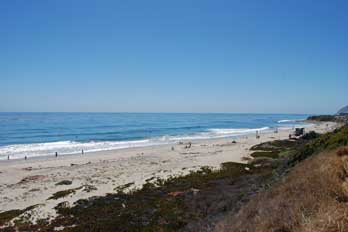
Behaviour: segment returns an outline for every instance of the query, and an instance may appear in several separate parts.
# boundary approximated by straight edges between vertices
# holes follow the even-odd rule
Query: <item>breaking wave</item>
[[[283,120],[279,120],[278,123],[287,123],[298,122],[302,122],[306,120],[307,119],[302,119],[290,120],[287,119]]]
[[[269,127],[261,127],[263,128],[246,129],[230,129],[226,128],[216,129],[210,129],[204,132],[172,136],[169,135],[147,139],[130,141],[91,141],[87,142],[67,141],[50,142],[42,143],[20,144],[8,145],[0,147],[0,160],[5,160],[9,156],[13,159],[22,159],[25,157],[53,156],[57,151],[59,155],[78,154],[82,152],[94,152],[128,148],[152,146],[152,145],[173,144],[180,141],[218,138],[238,136],[253,133],[257,131],[266,131],[270,129]]]

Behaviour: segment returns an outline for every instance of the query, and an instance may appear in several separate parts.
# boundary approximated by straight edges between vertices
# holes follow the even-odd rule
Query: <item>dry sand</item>
[[[24,160],[0,161],[0,212],[15,209],[23,209],[29,206],[41,204],[30,212],[31,220],[35,222],[38,218],[56,217],[54,207],[59,203],[67,201],[72,205],[76,200],[95,196],[99,196],[115,192],[115,187],[134,182],[131,188],[140,187],[148,179],[155,177],[166,178],[171,175],[180,175],[185,174],[192,170],[196,170],[203,166],[219,167],[221,163],[230,161],[237,162],[243,162],[242,157],[248,157],[251,152],[249,148],[259,143],[277,139],[286,139],[293,130],[279,130],[279,133],[262,133],[260,139],[256,139],[254,134],[235,139],[237,143],[233,143],[231,138],[192,141],[192,148],[185,148],[188,141],[183,141],[183,144],[165,145],[88,153],[81,155],[69,155],[56,157],[46,157]],[[328,127],[325,123],[317,123],[307,130],[314,130],[319,133],[323,133],[333,129],[337,126],[331,122]],[[79,188],[74,194],[55,200],[47,200],[56,192],[73,188]],[[72,181],[72,185],[56,185],[59,181],[68,180]],[[88,190],[88,185],[97,188]]]

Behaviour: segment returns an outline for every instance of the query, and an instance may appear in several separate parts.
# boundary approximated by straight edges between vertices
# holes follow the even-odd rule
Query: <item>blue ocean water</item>
[[[300,121],[304,119],[309,115],[277,114],[209,114],[187,113],[0,113],[0,159],[7,159],[8,154],[13,158],[18,158],[51,155],[57,152],[61,154],[69,154],[80,153],[82,149],[86,152],[163,144],[174,143],[183,140],[189,140],[228,137],[233,137],[264,130],[270,130],[275,127],[280,128],[291,127],[304,123]]]

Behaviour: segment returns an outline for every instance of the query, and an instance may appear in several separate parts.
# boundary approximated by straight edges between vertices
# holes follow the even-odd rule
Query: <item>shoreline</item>
[[[68,156],[78,156],[91,155],[99,153],[104,153],[115,152],[119,150],[137,149],[137,148],[141,149],[149,147],[169,146],[173,146],[178,145],[181,143],[196,142],[207,142],[216,140],[217,141],[224,139],[236,140],[250,136],[255,136],[255,132],[259,131],[260,135],[265,134],[273,134],[274,130],[277,129],[280,131],[292,131],[294,127],[290,128],[291,127],[267,127],[267,129],[260,128],[256,129],[244,129],[246,130],[250,130],[253,132],[246,132],[241,134],[233,135],[221,135],[220,137],[202,138],[194,138],[190,139],[184,138],[166,142],[161,142],[145,145],[139,145],[126,147],[116,148],[111,148],[103,150],[92,151],[84,150],[84,154],[82,154],[82,150],[78,152],[68,153],[58,153],[58,158]],[[49,155],[27,156],[28,160],[25,160],[25,157],[18,158],[14,158],[6,159],[0,159],[0,164],[5,163],[17,162],[22,160],[26,162],[38,160],[43,160],[52,159],[56,160],[57,158],[54,153]],[[307,122],[303,125],[298,125],[295,127],[300,127],[309,128],[313,127],[318,122],[314,121],[302,120],[296,120],[299,122]],[[128,140],[130,141],[104,141],[107,142],[116,142],[135,143],[139,140]],[[56,142],[48,142],[51,143],[66,142],[64,141],[58,141]],[[150,142],[151,138],[144,139],[138,141],[148,140],[149,140]],[[16,145],[31,145],[29,144],[13,144]],[[283,120],[286,121],[295,121],[293,120]],[[31,144],[37,144],[36,142]]]
[[[263,142],[287,138],[292,129],[285,129],[278,132],[262,133],[260,139],[256,139],[254,135],[249,135],[238,138],[225,138],[201,140],[192,140],[192,148],[185,149],[186,141],[182,144],[170,144],[102,151],[87,153],[83,155],[65,155],[57,157],[39,157],[26,160],[0,161],[0,212],[15,209],[21,209],[38,204],[44,204],[35,208],[31,214],[33,221],[40,218],[56,217],[54,208],[57,204],[67,201],[71,205],[79,199],[84,199],[94,196],[102,196],[108,193],[115,192],[115,187],[132,183],[130,188],[140,188],[148,179],[161,178],[167,178],[173,175],[184,175],[203,166],[218,168],[222,162],[233,162],[246,163],[241,158],[250,156],[250,147]],[[306,129],[313,130],[319,133],[324,133],[334,129],[337,125],[331,122],[329,126],[324,123],[317,123]],[[54,193],[75,188],[80,188],[73,194],[66,197],[54,200],[48,200]],[[64,180],[72,181],[72,185],[55,185]],[[87,192],[80,186],[93,186],[95,190]],[[231,140],[236,140],[235,145]]]

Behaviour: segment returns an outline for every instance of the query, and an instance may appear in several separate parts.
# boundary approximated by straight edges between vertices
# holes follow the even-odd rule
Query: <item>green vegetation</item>
[[[7,222],[12,220],[13,218],[17,217],[23,213],[23,210],[16,209],[14,210],[7,211],[0,213],[0,226]]]
[[[291,140],[274,140],[276,141],[272,141],[263,143],[253,146],[250,150],[255,151],[250,155],[254,158],[261,158],[259,157],[271,158],[276,159],[281,157],[284,158],[284,155],[288,153],[288,152],[297,148],[301,145],[300,144],[304,143],[306,141],[300,140],[293,141]]]
[[[131,187],[133,184],[134,186],[134,182],[130,182],[132,183],[128,183],[123,185],[118,186],[115,188],[113,189],[118,193],[122,193],[127,189]]]
[[[117,231],[121,232],[136,231],[176,231],[186,228],[198,228],[209,226],[223,214],[236,212],[258,192],[268,188],[278,181],[281,176],[285,175],[292,166],[304,159],[325,149],[332,149],[348,143],[348,125],[325,135],[310,134],[301,139],[294,141],[285,140],[269,142],[257,145],[252,148],[255,159],[248,164],[243,164],[230,162],[222,164],[220,169],[216,170],[208,167],[204,167],[185,176],[173,176],[166,180],[158,179],[148,179],[141,189],[133,190],[125,193],[134,183],[129,183],[115,189],[116,193],[101,197],[95,197],[77,201],[73,207],[61,207],[56,209],[60,215],[49,224],[44,224],[29,227],[33,230],[51,231],[57,226],[64,226],[64,231]],[[71,194],[83,187],[61,191],[54,194],[50,199],[58,199]]]
[[[301,161],[314,154],[316,154],[320,152],[325,150],[329,150],[337,148],[341,146],[347,146],[348,142],[348,125],[346,125],[338,129],[337,129],[332,132],[324,134],[313,140],[307,143],[299,149],[298,150],[291,158],[289,162],[289,163],[294,164]]]
[[[277,151],[257,151],[255,152],[254,152],[250,155],[254,158],[262,157],[273,158],[279,158],[279,152]]]
[[[40,205],[32,205],[22,210],[18,209],[6,211],[0,213],[0,226],[2,226],[6,223],[19,216],[24,213],[24,212],[29,211],[35,208]]]
[[[307,120],[316,121],[327,122],[331,122],[329,121],[334,122],[336,119],[337,118],[333,115],[320,115],[316,116],[311,116],[307,118]]]
[[[132,186],[133,182],[122,186],[117,189],[117,193],[108,195],[104,197],[97,197],[87,200],[80,200],[71,208],[57,208],[59,215],[51,224],[40,228],[50,230],[57,226],[65,225],[65,231],[168,231],[176,231],[188,225],[193,222],[202,221],[210,214],[216,214],[240,207],[240,202],[244,201],[250,197],[255,186],[263,182],[271,176],[272,170],[263,168],[256,168],[251,165],[228,162],[221,165],[221,169],[215,170],[208,167],[203,167],[199,170],[191,173],[185,176],[172,177],[166,180],[158,179],[149,180],[141,189],[132,191],[125,193],[122,191]],[[72,225],[77,225],[74,227],[68,227]],[[250,182],[255,182],[251,186]]]
[[[72,181],[68,180],[65,180],[61,181],[55,184],[58,185],[71,185],[72,183]]]
[[[81,187],[70,189],[59,191],[55,193],[49,198],[46,200],[49,200],[54,199],[54,200],[68,196],[68,195],[73,194],[78,190],[84,187],[82,185]]]
[[[258,151],[260,150],[265,151],[280,151],[285,149],[292,148],[297,145],[296,141],[288,140],[275,140],[273,141],[267,142],[256,145],[250,148],[252,149],[249,150]]]

